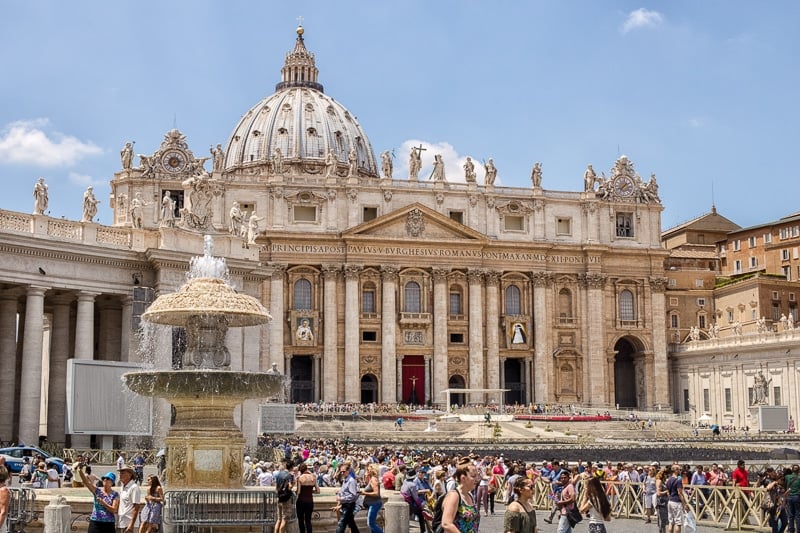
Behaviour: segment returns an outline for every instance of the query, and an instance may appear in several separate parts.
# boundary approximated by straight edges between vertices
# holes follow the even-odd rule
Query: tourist
[[[120,503],[120,494],[112,489],[116,483],[116,476],[113,472],[109,472],[101,477],[102,487],[95,487],[85,470],[83,462],[76,471],[79,473],[83,484],[94,497],[93,506],[93,510],[89,519],[88,533],[115,533],[115,519]]]
[[[598,476],[592,476],[587,482],[582,494],[579,510],[582,514],[588,513],[589,520],[588,529],[589,533],[606,533],[605,522],[611,520],[611,505],[605,493]]]
[[[277,505],[277,513],[276,522],[274,530],[275,533],[285,533],[288,520],[291,515],[292,498],[291,497],[284,501],[281,501],[280,493],[282,488],[286,487],[291,490],[294,480],[293,476],[289,471],[293,466],[292,460],[285,458],[281,464],[281,468],[274,476],[274,478],[278,500]]]
[[[426,529],[423,513],[424,502],[420,497],[416,483],[417,474],[414,468],[406,471],[406,478],[400,490],[401,495],[409,505],[409,512],[411,516],[416,517],[420,525],[420,529],[421,533],[425,533]]]
[[[515,495],[514,501],[507,508],[504,516],[503,531],[506,533],[534,533],[537,528],[536,513],[531,500],[534,493],[534,482],[526,477],[519,477],[511,489]]]
[[[787,493],[788,529],[790,533],[795,533],[800,532],[800,465],[794,464],[791,468],[791,473],[785,476],[784,481]]]
[[[772,529],[772,533],[783,533],[787,527],[786,492],[784,473],[768,467],[765,482],[766,493],[762,504],[762,508],[765,512],[768,518],[768,522]]]
[[[141,515],[141,524],[139,529],[139,533],[149,533],[157,531],[161,528],[164,497],[164,493],[158,476],[154,475],[150,475],[147,479],[148,490],[145,496],[145,505]]]
[[[145,460],[143,455],[141,452],[137,452],[132,461],[134,470],[136,475],[135,480],[137,483],[141,483],[144,481],[144,477],[143,472],[145,464]]]
[[[684,520],[685,513],[689,508],[684,491],[683,483],[681,477],[681,465],[672,465],[672,475],[666,482],[666,488],[669,494],[668,505],[667,503],[669,530],[670,533],[680,533]]]
[[[355,521],[355,510],[358,494],[356,479],[350,462],[345,462],[342,466],[341,470],[342,480],[342,485],[340,489],[337,493],[337,501],[341,509],[341,515],[337,525],[336,533],[343,533],[349,526],[351,533],[360,533]],[[283,533],[283,531],[279,532],[276,528],[276,533]]]
[[[37,468],[33,471],[32,478],[32,488],[37,489],[44,488],[48,488],[49,478],[45,462],[39,462]]]
[[[473,498],[473,491],[479,480],[479,473],[468,457],[459,462],[454,474],[457,485],[457,490],[448,492],[442,503],[442,531],[449,533],[474,533],[479,531],[480,515]]]
[[[652,518],[656,504],[656,482],[657,468],[655,464],[651,464],[648,468],[644,481],[644,496],[645,522],[649,524],[652,522]]]
[[[0,533],[7,533],[7,521],[11,498],[9,489],[7,486],[10,476],[8,469],[4,465],[0,465]]]
[[[558,523],[557,533],[572,533],[572,527],[569,521],[568,515],[570,510],[575,508],[576,492],[574,487],[570,481],[570,475],[566,470],[562,470],[558,481],[562,485],[560,497],[557,502],[557,506],[560,510],[559,522]]]
[[[119,470],[119,476],[121,484],[119,509],[118,514],[117,529],[118,533],[131,533],[134,529],[139,512],[143,504],[140,488],[135,480],[135,472],[132,467],[126,466]]]
[[[364,505],[368,510],[368,523],[371,533],[383,533],[382,529],[377,523],[378,514],[383,506],[383,502],[381,496],[381,486],[378,475],[378,467],[374,464],[369,464],[366,469],[365,486],[359,493],[364,496]]]
[[[478,513],[483,505],[485,516],[488,516],[490,511],[489,506],[489,483],[493,478],[490,466],[484,466],[482,462],[478,467],[478,470],[480,478],[476,494],[476,504]],[[493,488],[496,492],[496,483]]]
[[[47,477],[46,484],[43,486],[46,488],[61,488],[61,479],[55,464],[51,463],[50,465],[45,465]]]
[[[297,499],[295,504],[298,521],[298,525],[300,533],[312,533],[312,524],[311,520],[314,508],[313,494],[319,493],[319,489],[316,476],[308,471],[308,467],[306,463],[301,463],[298,467],[299,474],[296,485]]]
[[[668,508],[669,492],[666,487],[666,481],[668,477],[666,468],[660,468],[656,474],[656,491],[655,495],[657,515],[657,522],[659,530],[659,533],[665,533],[668,525]],[[659,468],[656,463],[656,468]]]

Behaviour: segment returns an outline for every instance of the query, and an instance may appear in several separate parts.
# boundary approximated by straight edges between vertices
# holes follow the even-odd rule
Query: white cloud
[[[654,27],[659,25],[663,20],[663,15],[656,11],[650,11],[644,8],[640,8],[629,13],[621,28],[621,33],[625,34],[632,30],[648,27]]]
[[[102,149],[91,142],[84,142],[74,137],[47,130],[50,122],[46,119],[36,119],[12,122],[6,126],[0,135],[0,162],[32,165],[44,167],[69,166],[74,164],[87,156],[102,154]]]
[[[103,184],[103,180],[97,180],[92,178],[91,176],[74,172],[69,172],[68,177],[69,181],[75,185],[88,187],[89,186],[98,186]]]
[[[425,149],[422,153],[422,168],[418,177],[420,181],[427,181],[432,174],[434,155],[440,154],[445,164],[445,177],[448,182],[462,183],[466,181],[463,167],[467,156],[471,157],[475,166],[478,184],[483,184],[485,173],[483,163],[489,157],[461,154],[450,144],[446,142],[439,142],[435,143],[417,139],[410,139],[403,142],[398,150],[394,152],[395,157],[393,165],[393,178],[398,179],[408,179],[409,157],[412,146],[421,146]],[[501,172],[499,168],[495,185],[502,185]]]

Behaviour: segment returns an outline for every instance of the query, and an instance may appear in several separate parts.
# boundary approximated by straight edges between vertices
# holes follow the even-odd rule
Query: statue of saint
[[[789,329],[788,326],[788,319],[786,315],[782,314],[780,318],[781,329],[785,331]]]
[[[34,210],[33,214],[39,215],[43,215],[47,209],[49,204],[48,187],[45,183],[44,178],[40,177],[34,187],[33,193],[34,201]]]
[[[122,168],[125,170],[128,170],[132,168],[133,155],[133,151],[132,147],[134,143],[132,142],[127,142],[123,148],[120,153],[121,157]]]
[[[249,218],[247,226],[247,244],[255,244],[255,240],[258,234],[258,222],[264,219],[264,217],[258,217],[253,211]]]
[[[421,161],[421,149],[416,147],[412,147],[411,149],[409,161],[409,180],[414,181],[418,180],[418,175],[421,169],[422,164]]]
[[[94,195],[92,186],[88,186],[83,196],[83,210],[81,222],[92,222],[97,213],[97,204],[101,202],[96,199],[95,195]]]
[[[532,169],[531,177],[533,188],[541,188],[542,180],[542,176],[541,163],[536,161]]]
[[[465,173],[465,179],[467,183],[476,183],[476,176],[474,164],[471,159],[468,155],[465,162],[463,166]]]
[[[494,164],[492,158],[489,158],[485,166],[485,179],[484,181],[485,185],[494,185],[497,173],[497,169]]]
[[[210,152],[212,156],[212,172],[222,172],[224,168],[224,161],[225,153],[223,149],[221,148],[221,144],[217,144],[216,147],[211,147]]]
[[[348,160],[349,166],[348,177],[356,177],[357,175],[358,159],[356,150],[354,148],[350,150],[348,156]]]
[[[754,378],[753,393],[754,397],[754,401],[753,405],[762,405],[768,403],[769,393],[769,385],[772,380],[772,378],[767,379],[760,369],[758,373]]]
[[[174,215],[175,201],[171,197],[169,191],[164,190],[164,195],[161,200],[161,210],[160,214],[162,227],[174,227],[175,223],[175,213]]]
[[[593,169],[591,164],[589,164],[584,174],[584,182],[585,192],[590,192],[594,191],[595,184],[597,177],[595,172]]]
[[[326,169],[325,178],[336,178],[336,171],[338,160],[336,155],[333,149],[329,149],[325,159],[325,171]]]
[[[137,192],[135,196],[131,201],[129,210],[133,227],[136,228],[143,228],[143,207],[150,204],[144,202],[141,196],[141,192]]]
[[[444,163],[440,154],[435,154],[434,159],[433,170],[430,179],[434,181],[446,181]]]
[[[275,174],[282,174],[284,170],[283,171],[283,166],[282,153],[279,147],[276,147],[274,151],[272,160],[273,170]]]
[[[295,339],[302,341],[313,341],[314,337],[313,331],[310,326],[309,320],[304,318],[298,326],[295,333]]]
[[[240,209],[240,205],[238,202],[234,201],[229,213],[229,233],[235,236],[239,236],[241,234],[241,230],[243,219],[243,215]]]
[[[385,178],[392,179],[393,165],[391,155],[388,151],[384,151],[381,155],[382,172],[383,172]]]

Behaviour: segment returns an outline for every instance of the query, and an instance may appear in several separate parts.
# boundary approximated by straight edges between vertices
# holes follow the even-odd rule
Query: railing
[[[26,488],[9,488],[10,501],[7,518],[8,529],[9,533],[20,532],[24,531],[26,525],[38,518],[38,514],[35,511],[35,494],[34,490]]]
[[[209,528],[223,526],[242,526],[259,527],[263,533],[270,532],[276,521],[278,502],[274,491],[256,490],[176,490],[166,492],[163,519],[166,524],[173,525],[178,533],[186,532],[199,528]],[[288,506],[292,514],[286,520],[296,520],[293,504]]]
[[[761,507],[766,491],[763,487],[753,487],[743,488],[731,486],[684,485],[687,501],[698,524],[713,527],[723,527],[728,530],[732,529],[761,531],[769,528],[768,517]],[[618,481],[603,481],[612,509],[612,515],[617,518],[641,518],[645,517],[644,494],[644,484]],[[535,487],[533,502],[536,509],[549,510],[552,506],[550,484],[538,478]],[[578,493],[582,489],[579,482]]]

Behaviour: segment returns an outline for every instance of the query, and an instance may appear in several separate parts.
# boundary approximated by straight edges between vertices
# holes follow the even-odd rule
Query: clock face
[[[162,165],[165,170],[170,173],[179,173],[186,169],[186,157],[182,152],[175,150],[165,152],[161,159]]]
[[[614,183],[614,189],[617,195],[626,197],[631,196],[634,192],[634,184],[633,180],[629,177],[625,176],[617,177]]]

